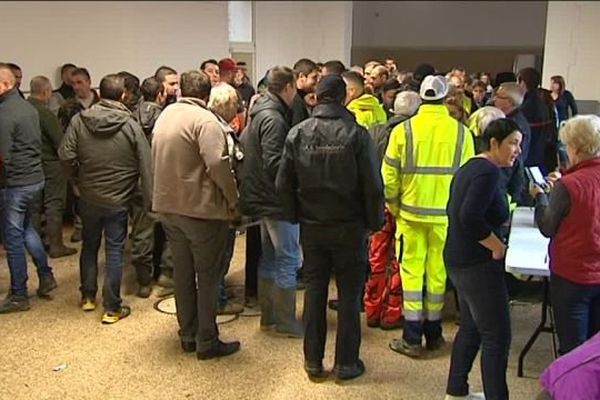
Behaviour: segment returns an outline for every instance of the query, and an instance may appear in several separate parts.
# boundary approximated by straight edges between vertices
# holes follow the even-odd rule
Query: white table
[[[548,277],[550,274],[548,262],[548,251],[549,239],[544,237],[540,232],[534,221],[534,209],[527,207],[517,207],[513,213],[509,239],[505,263],[507,272],[522,274]]]
[[[527,207],[518,207],[513,213],[507,251],[505,261],[506,272],[528,275],[543,276],[544,288],[540,322],[520,353],[518,361],[518,376],[522,378],[524,358],[541,332],[552,333],[553,356],[557,356],[553,316],[550,307],[550,302],[548,278],[550,274],[548,259],[548,251],[549,239],[544,237],[540,232],[534,220],[534,209]],[[547,323],[549,315],[549,325]]]

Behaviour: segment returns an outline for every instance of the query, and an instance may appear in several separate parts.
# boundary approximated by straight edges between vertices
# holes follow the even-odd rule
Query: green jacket
[[[129,208],[139,180],[144,209],[149,209],[152,189],[150,145],[141,128],[125,105],[119,102],[103,99],[89,108],[75,115],[66,131],[65,136],[58,152],[61,161],[75,161],[77,165],[78,186],[82,199],[93,204],[110,208]]]
[[[375,96],[368,94],[363,94],[363,95],[351,101],[347,106],[348,110],[355,114],[356,122],[367,130],[376,125],[387,123],[387,116],[383,107]]]
[[[52,112],[47,105],[47,104],[35,98],[29,97],[28,101],[37,111],[39,115],[39,120],[42,137],[41,152],[42,161],[58,161],[59,159],[57,152],[63,138],[63,134],[59,120]]]

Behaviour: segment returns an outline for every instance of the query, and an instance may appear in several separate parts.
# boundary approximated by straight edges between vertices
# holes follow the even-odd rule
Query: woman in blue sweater
[[[511,120],[503,118],[491,122],[484,131],[482,152],[462,166],[453,178],[447,210],[449,224],[444,256],[448,274],[457,291],[460,310],[460,326],[454,342],[447,388],[447,400],[484,398],[473,394],[469,395],[468,375],[478,350],[482,349],[481,366],[485,399],[490,400],[508,399],[508,390],[506,382],[506,369],[511,337],[508,296],[504,275],[504,260],[506,245],[500,238],[501,227],[509,218],[509,210],[506,197],[500,190],[499,181],[501,167],[511,167],[520,155],[520,146],[522,135],[517,124]]]
[[[565,121],[571,117],[578,114],[577,104],[572,93],[565,88],[565,80],[561,75],[551,76],[551,95],[555,105],[558,118],[558,123]],[[571,115],[569,115],[569,110],[570,108]]]

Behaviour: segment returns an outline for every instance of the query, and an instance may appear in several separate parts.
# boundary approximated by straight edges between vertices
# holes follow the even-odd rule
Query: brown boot
[[[58,215],[48,215],[46,223],[46,232],[49,239],[50,244],[48,254],[50,258],[58,258],[72,255],[77,253],[77,249],[66,247],[63,242],[62,231],[62,216]]]

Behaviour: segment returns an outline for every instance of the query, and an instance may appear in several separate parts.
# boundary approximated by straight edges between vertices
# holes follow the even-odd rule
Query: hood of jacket
[[[289,106],[287,106],[281,98],[275,94],[267,92],[257,100],[250,113],[251,117],[253,118],[259,113],[266,110],[272,110],[277,112],[283,115],[287,121],[291,121],[291,110]]]
[[[367,94],[363,94],[363,95],[351,101],[348,105],[348,109],[351,111],[373,111],[382,107],[378,100],[375,96]]]
[[[159,104],[152,102],[144,101],[139,104],[137,114],[138,120],[143,129],[151,128],[161,112],[162,112],[162,108]]]
[[[313,110],[312,117],[321,118],[338,118],[351,120],[355,121],[355,117],[347,108],[340,104],[332,103],[322,103],[315,106]]]
[[[83,111],[80,113],[82,121],[91,133],[95,135],[112,135],[119,131],[123,126],[131,117],[131,113],[125,105],[119,102],[105,99],[101,99],[100,101],[88,109]]]

